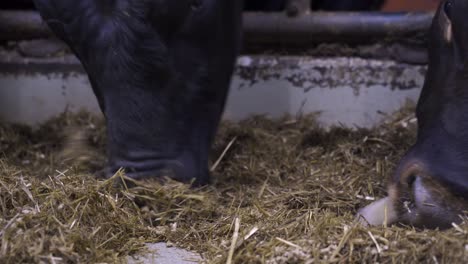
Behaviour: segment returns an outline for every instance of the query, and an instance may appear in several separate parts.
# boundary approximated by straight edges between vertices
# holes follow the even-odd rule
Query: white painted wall
[[[239,58],[238,69],[234,75],[225,112],[225,119],[240,120],[254,114],[265,114],[275,118],[286,113],[294,115],[299,112],[306,113],[321,111],[320,120],[325,126],[339,123],[349,126],[360,126],[369,127],[379,122],[383,116],[377,112],[393,112],[402,106],[407,99],[417,100],[424,79],[425,67],[398,64],[391,61],[368,60],[353,58],[275,57],[271,56],[244,56]],[[100,112],[86,76],[80,73],[38,72],[0,72],[0,120],[31,124],[37,124],[66,110],[75,111],[83,109],[96,113]]]

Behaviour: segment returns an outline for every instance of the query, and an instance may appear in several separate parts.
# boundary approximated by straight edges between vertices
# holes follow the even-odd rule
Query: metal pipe
[[[369,12],[315,12],[289,18],[285,13],[244,13],[244,27],[245,39],[247,43],[262,44],[288,43],[293,44],[308,44],[328,42],[357,43],[370,43],[385,40],[397,40],[424,36],[428,29],[432,20],[433,13],[391,13]],[[48,37],[52,35],[50,31],[42,21],[38,13],[34,11],[0,11],[0,41],[17,40],[22,40]]]
[[[370,12],[314,12],[308,15],[302,15],[294,17],[287,17],[286,15],[277,13],[270,14],[260,13],[246,13],[244,16],[244,28],[245,38],[248,43],[265,44],[277,43],[306,44],[329,42],[356,43],[372,43],[378,41],[395,41],[407,38],[415,38],[424,39],[432,21],[433,13],[392,13]]]
[[[40,38],[49,37],[53,35],[48,28],[42,20],[38,12],[32,11],[0,11],[0,41],[20,40]]]

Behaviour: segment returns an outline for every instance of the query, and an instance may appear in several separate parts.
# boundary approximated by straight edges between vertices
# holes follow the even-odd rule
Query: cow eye
[[[448,18],[451,19],[453,5],[451,0],[447,0],[444,4],[444,11]]]

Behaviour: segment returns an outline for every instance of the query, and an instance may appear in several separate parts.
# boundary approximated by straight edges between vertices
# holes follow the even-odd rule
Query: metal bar
[[[53,35],[48,28],[42,20],[38,12],[32,11],[0,11],[0,41],[18,40],[33,39],[38,38],[49,37]]]
[[[244,13],[244,27],[245,39],[247,43],[264,44],[280,43],[303,44],[308,44],[328,42],[357,43],[372,43],[376,41],[405,39],[424,36],[432,21],[433,13],[391,13],[369,12],[316,12],[289,18],[285,13]],[[0,41],[15,40],[22,40],[48,37],[52,35],[50,31],[42,21],[38,13],[34,11],[0,11]]]
[[[372,43],[378,41],[395,41],[407,38],[424,38],[431,24],[433,13],[391,13],[369,12],[315,12],[308,15],[302,15],[294,17],[288,17],[283,14],[245,13],[244,18],[244,28],[245,38],[248,43],[265,44],[277,43],[306,44],[329,42],[356,43]]]

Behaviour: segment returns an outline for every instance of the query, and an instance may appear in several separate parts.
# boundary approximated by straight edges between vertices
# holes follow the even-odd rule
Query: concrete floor
[[[155,243],[151,244],[147,244],[147,247],[150,252],[137,257],[127,257],[128,264],[156,264],[154,263],[163,264],[190,264],[199,263],[202,259],[199,254],[182,249],[174,247],[169,247],[164,243]]]

